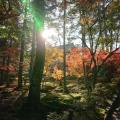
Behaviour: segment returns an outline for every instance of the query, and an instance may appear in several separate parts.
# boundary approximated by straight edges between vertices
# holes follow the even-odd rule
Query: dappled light
[[[98,0],[94,1],[90,0],[37,0],[0,0],[0,120],[84,120],[120,120],[120,46],[119,27],[120,25],[119,20],[119,0]]]

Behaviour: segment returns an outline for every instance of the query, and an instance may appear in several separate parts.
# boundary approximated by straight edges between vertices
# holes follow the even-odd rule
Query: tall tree
[[[7,62],[7,86],[9,86],[9,72],[10,60],[10,55],[8,55]],[[11,39],[10,38],[9,48],[13,47],[12,46],[12,44],[13,40]]]
[[[36,37],[35,37],[35,25],[33,26],[33,38],[32,38],[32,44],[31,43],[30,70],[29,70],[29,79],[31,79],[32,71],[33,70],[33,64],[34,64],[34,56],[35,56],[35,42],[37,42],[35,41],[36,40]],[[34,23],[35,24],[35,23]]]
[[[84,60],[83,63],[84,75],[84,79],[86,82],[87,84],[88,80],[88,74],[92,72],[94,76],[93,77],[93,87],[95,87],[97,76],[100,70],[104,64],[107,59],[115,52],[119,49],[118,45],[115,49],[114,47],[115,51],[114,52],[112,47],[112,51],[110,51],[108,56],[103,62],[100,66],[97,66],[97,61],[95,58],[95,54],[97,53],[100,54],[103,49],[108,50],[108,46],[115,43],[116,40],[117,42],[119,38],[117,33],[119,24],[118,19],[119,14],[118,11],[118,0],[116,1],[112,1],[102,0],[104,1],[96,0],[97,1],[83,0],[75,1],[73,0],[76,4],[77,5],[69,10],[68,11],[73,14],[78,17],[78,16],[80,13],[80,19],[78,24],[76,25],[80,27],[76,27],[79,29],[75,29],[76,32],[74,32],[77,37],[77,33],[78,31],[80,33],[78,38],[77,39],[81,38],[82,47],[86,47],[90,53],[91,57],[91,61],[89,65],[89,70],[86,69],[87,66],[84,64]],[[94,63],[94,69],[91,69],[91,67]],[[75,28],[75,24],[73,29],[73,26],[71,32]],[[113,26],[113,22],[114,24],[114,28],[112,28]],[[79,10],[79,14],[78,14],[78,10]],[[73,37],[74,39],[76,38],[74,37]],[[112,18],[112,23],[111,21]],[[98,49],[102,49],[100,50]],[[97,52],[99,51],[99,53]]]
[[[42,38],[42,33],[44,29],[45,12],[44,4],[44,0],[38,1],[40,0],[34,0],[32,3],[34,11],[35,24],[36,32],[36,38],[37,42],[36,51],[36,55],[35,62],[33,68],[32,76],[30,81],[30,85],[28,99],[28,104],[32,105],[33,106],[38,106],[38,105],[40,101],[40,95],[41,83],[43,72],[44,67],[45,55],[45,42],[43,36]]]
[[[65,46],[66,38],[65,40],[66,33],[65,35],[66,31],[66,26],[65,28],[66,22],[66,0],[63,0],[63,5],[64,3],[63,7],[64,6],[63,10],[64,8],[64,13],[63,17],[64,15],[63,21],[64,19],[63,26],[63,49],[64,53],[63,55],[63,59],[64,63],[63,61],[63,66],[64,80],[64,93],[68,92],[67,91],[66,78],[66,44]]]
[[[26,24],[27,20],[26,22],[27,9],[27,5],[25,5],[25,7],[24,12],[25,10],[24,16],[23,29],[23,33],[22,38],[19,39],[21,39],[21,43],[20,48],[21,48],[20,53],[20,60],[19,65],[18,78],[18,88],[21,88],[22,86],[22,81],[23,67],[24,57],[24,53],[25,39],[25,34]]]

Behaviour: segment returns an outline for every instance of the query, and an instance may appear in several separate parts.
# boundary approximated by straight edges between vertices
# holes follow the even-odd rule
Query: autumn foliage
[[[57,80],[61,80],[62,76],[63,78],[63,73],[62,69],[63,65],[62,66],[63,58],[63,50],[61,50],[56,47],[47,47],[46,50],[45,63],[44,70],[44,74],[48,76],[51,75],[52,75],[53,78]]]
[[[93,57],[90,52],[91,51],[86,48],[81,48],[77,47],[73,49],[72,49],[68,55],[67,56],[67,62],[68,70],[69,74],[78,76],[79,77],[83,76],[84,74],[84,72],[92,71],[94,69],[95,65],[93,61],[92,62]],[[104,63],[105,64],[102,64],[103,62],[109,54],[109,52],[105,51],[97,51],[95,55],[94,54],[94,58],[96,62],[97,67],[99,67],[101,65],[105,67],[103,68],[107,71],[103,74],[108,73],[106,74],[111,74],[112,71],[113,76],[118,75],[120,74],[120,61],[119,63],[120,57],[120,50],[119,50],[116,52],[107,59]]]
[[[19,59],[18,61],[18,55],[19,49],[14,47],[10,47],[12,48],[7,48],[3,51],[0,53],[0,56],[6,59],[4,60],[7,61],[8,57],[10,58],[10,62],[8,66],[7,62],[3,63],[1,58],[0,63],[0,69],[5,71],[8,70],[10,75],[11,74],[12,74],[19,68],[17,67]]]

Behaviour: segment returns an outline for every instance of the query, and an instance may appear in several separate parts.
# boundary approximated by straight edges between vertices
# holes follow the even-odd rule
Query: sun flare
[[[52,29],[47,29],[43,31],[42,36],[47,39],[48,38],[49,38],[54,35],[55,35],[55,31]]]

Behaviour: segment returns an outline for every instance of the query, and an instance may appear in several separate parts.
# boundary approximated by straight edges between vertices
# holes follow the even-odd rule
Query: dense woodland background
[[[120,35],[120,4],[119,0],[0,0],[0,104],[0,119],[3,120],[120,120]]]

